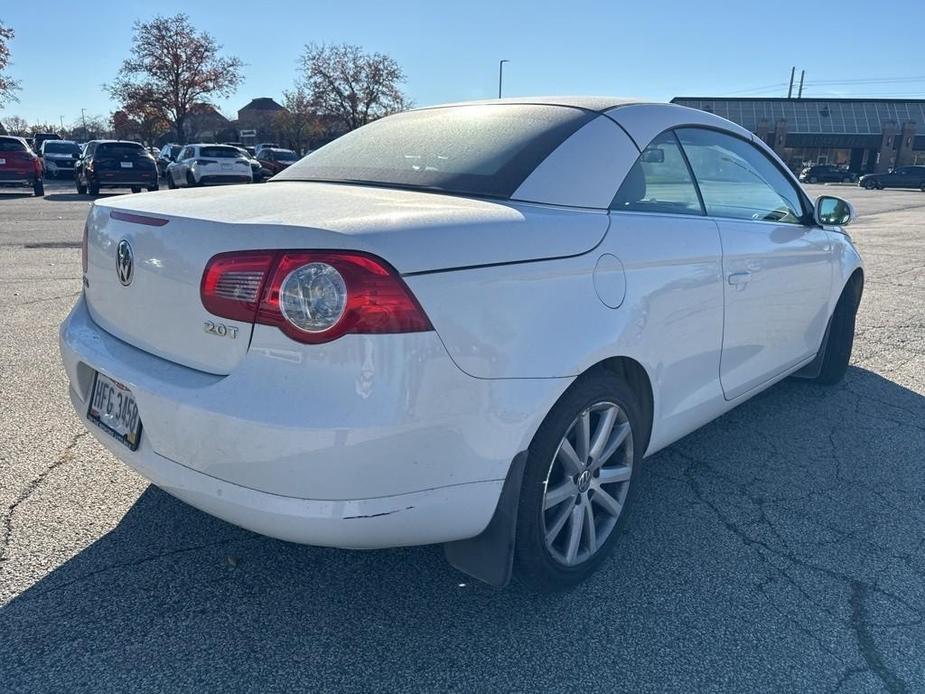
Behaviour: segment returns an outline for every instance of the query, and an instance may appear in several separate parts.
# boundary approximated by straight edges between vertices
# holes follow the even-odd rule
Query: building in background
[[[238,111],[238,117],[235,123],[238,131],[255,131],[254,142],[278,141],[281,137],[275,119],[280,112],[286,111],[285,107],[268,97],[259,97],[253,99]]]
[[[900,165],[925,164],[925,100],[876,99],[746,98],[675,97],[672,103],[708,111],[738,124],[759,136],[795,171],[808,164],[832,164],[844,167],[857,174],[886,171]]]

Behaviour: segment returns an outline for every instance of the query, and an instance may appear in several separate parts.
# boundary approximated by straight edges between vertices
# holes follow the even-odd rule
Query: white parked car
[[[253,179],[250,160],[235,147],[226,145],[206,144],[192,144],[184,147],[166,169],[166,178],[169,189],[187,186],[192,187],[210,184],[243,183],[250,183]]]
[[[117,457],[163,489],[202,510],[260,533],[301,543],[360,549],[443,542],[450,563],[487,582],[504,585],[513,569],[541,590],[573,585],[592,572],[614,545],[642,460],[791,374],[835,384],[847,370],[863,281],[862,260],[842,227],[854,217],[850,204],[829,196],[812,203],[795,179],[758,137],[712,114],[675,106],[594,97],[496,101],[421,109],[385,118],[333,141],[261,186],[96,200],[88,217],[84,245],[85,290],[59,333],[73,404],[90,429]]]

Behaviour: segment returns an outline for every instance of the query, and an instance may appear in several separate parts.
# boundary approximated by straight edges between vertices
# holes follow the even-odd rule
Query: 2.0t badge
[[[130,244],[126,239],[122,239],[117,245],[116,254],[116,271],[120,282],[123,286],[127,286],[131,284],[133,277],[134,270],[133,263],[133,252]]]

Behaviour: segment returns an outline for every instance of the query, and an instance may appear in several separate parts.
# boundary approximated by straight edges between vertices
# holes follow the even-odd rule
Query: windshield
[[[345,135],[310,154],[275,177],[275,181],[288,180],[352,182],[508,198],[541,161],[564,140],[597,115],[584,110],[559,106],[505,104],[501,105],[471,105],[411,111],[384,118]]]
[[[236,148],[228,146],[215,146],[211,147],[200,147],[200,156],[211,158],[239,158],[243,155]]]
[[[76,143],[64,142],[57,142],[47,141],[44,145],[44,152],[47,154],[63,154],[70,155],[79,153],[79,148]]]
[[[271,150],[278,161],[297,161],[299,158],[297,154],[292,150],[276,149]]]
[[[118,156],[129,155],[138,156],[146,153],[141,145],[136,143],[123,143],[125,142],[111,143],[100,143],[97,147],[95,155]]]

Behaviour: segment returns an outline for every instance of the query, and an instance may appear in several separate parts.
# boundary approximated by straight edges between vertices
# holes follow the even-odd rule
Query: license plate
[[[90,405],[87,415],[88,419],[132,450],[137,450],[140,440],[142,426],[134,397],[129,388],[97,371],[91,393]]]
[[[122,168],[133,168],[133,162],[120,162]]]
[[[0,165],[5,165],[6,163],[6,159],[4,158],[0,158]]]
[[[230,170],[232,167],[232,165],[230,164],[223,163],[220,167],[224,170]]]

